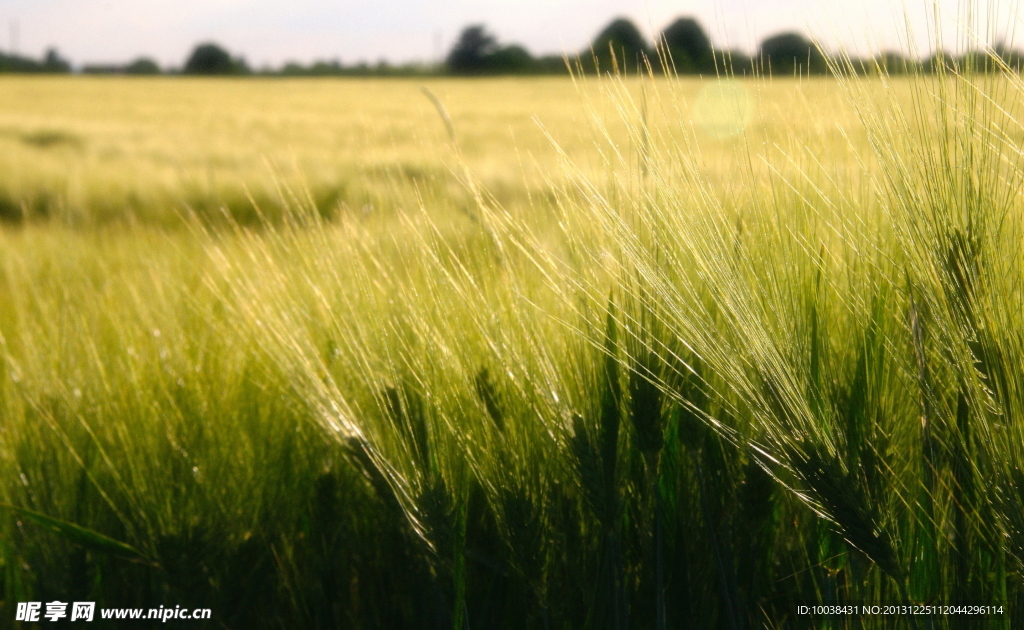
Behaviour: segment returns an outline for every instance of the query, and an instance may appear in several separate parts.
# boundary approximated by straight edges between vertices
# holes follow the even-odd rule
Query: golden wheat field
[[[646,92],[652,133],[678,135],[691,125],[703,141],[700,148],[710,175],[727,185],[737,164],[767,152],[762,143],[793,149],[803,143],[833,154],[864,143],[852,110],[833,80],[733,81],[734,90],[718,94],[715,79],[626,80],[623,86],[599,85],[596,79],[528,78],[465,80],[421,79],[285,80],[71,78],[3,77],[0,111],[0,193],[5,215],[43,214],[70,226],[134,219],[143,222],[171,222],[187,208],[214,216],[223,205],[240,217],[252,219],[252,201],[278,211],[282,194],[309,195],[323,212],[353,215],[415,204],[416,194],[436,195],[451,204],[464,192],[451,175],[465,166],[501,203],[518,209],[529,205],[531,194],[540,204],[571,177],[562,164],[565,157],[597,181],[611,176],[614,157],[602,153],[600,144],[605,133],[624,150],[639,153],[640,145],[630,146],[625,121],[639,119]],[[456,164],[445,123],[422,88],[435,93],[449,114],[461,163]],[[736,121],[715,119],[722,109],[736,109]],[[607,95],[622,90],[621,100]]]
[[[188,627],[417,629],[522,628],[1017,628],[1024,603],[1024,371],[1020,96],[1020,76],[953,67],[936,75],[752,79],[647,77],[359,79],[0,77],[0,629],[24,601],[96,601],[100,607],[209,607],[213,618]]]

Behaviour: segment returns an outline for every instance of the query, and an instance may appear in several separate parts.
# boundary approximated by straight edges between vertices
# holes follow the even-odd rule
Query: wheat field
[[[598,628],[1015,628],[1024,602],[1024,338],[1022,330],[1020,77],[953,66],[935,76],[794,78],[241,79],[0,77],[0,627],[12,627],[17,601],[94,601],[110,607],[210,607],[213,620],[184,625],[229,628]],[[869,606],[897,607],[895,614],[865,612]]]

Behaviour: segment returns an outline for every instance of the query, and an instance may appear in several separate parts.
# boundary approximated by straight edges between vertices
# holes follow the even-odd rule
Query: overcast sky
[[[795,29],[814,35],[832,49],[842,47],[859,52],[881,49],[905,49],[904,8],[919,49],[930,41],[927,15],[931,1],[848,0],[317,0],[0,0],[0,49],[38,56],[51,45],[77,65],[88,62],[121,62],[146,54],[164,65],[180,65],[197,42],[217,41],[257,67],[289,60],[340,59],[344,64],[385,58],[392,62],[438,60],[467,23],[485,23],[503,42],[521,43],[535,54],[573,52],[585,48],[594,35],[615,16],[631,17],[650,38],[677,16],[694,16],[705,26],[716,46],[753,50],[764,36]],[[1003,8],[989,29],[1008,39],[1018,21]],[[939,0],[949,42],[958,13],[959,0]]]

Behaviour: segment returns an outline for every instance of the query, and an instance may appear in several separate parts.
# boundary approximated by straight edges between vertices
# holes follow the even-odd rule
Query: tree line
[[[797,32],[784,32],[764,39],[753,56],[739,50],[715,48],[700,23],[691,17],[680,17],[659,33],[654,42],[649,42],[632,21],[618,17],[600,31],[587,50],[571,56],[531,57],[527,50],[518,44],[503,45],[481,25],[472,25],[465,28],[446,59],[446,71],[458,75],[538,74],[573,71],[582,73],[607,72],[619,73],[768,75],[822,75],[830,72],[830,62],[863,74],[884,71],[890,74],[935,72],[940,66],[994,70],[1000,65],[993,57],[1000,57],[1010,68],[1020,69],[1024,55],[1004,45],[997,45],[992,52],[971,51],[957,57],[942,50],[923,60],[892,52],[883,53],[871,58],[830,57],[819,45]]]
[[[71,63],[61,57],[56,49],[50,48],[40,60],[0,51],[0,72],[41,73],[66,73],[71,72]]]
[[[395,76],[447,74],[461,76],[563,74],[570,73],[615,73],[771,75],[779,76],[828,74],[831,60],[865,75],[881,70],[890,74],[932,72],[943,65],[993,70],[999,65],[992,56],[1019,70],[1024,54],[1005,46],[996,46],[992,52],[972,51],[958,57],[942,51],[922,60],[897,53],[883,53],[871,58],[830,58],[823,49],[799,32],[784,32],[764,39],[753,56],[736,49],[716,49],[698,20],[681,16],[659,33],[654,42],[649,42],[631,20],[617,17],[599,32],[587,49],[576,54],[533,56],[523,45],[502,42],[482,24],[465,26],[442,64],[409,63],[395,66],[383,60],[373,65],[364,62],[347,66],[336,60],[321,60],[305,65],[291,61],[278,68],[251,69],[243,57],[234,56],[213,41],[196,45],[179,70],[163,69],[152,59],[141,57],[126,65],[84,65],[82,73],[139,74],[177,73],[195,75],[350,76]],[[0,72],[71,73],[72,65],[51,48],[41,60],[0,52]]]

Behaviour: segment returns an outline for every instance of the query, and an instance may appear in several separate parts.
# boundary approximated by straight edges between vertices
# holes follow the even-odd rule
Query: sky
[[[534,55],[582,51],[605,24],[620,16],[632,19],[650,39],[679,15],[695,17],[702,23],[716,46],[753,51],[760,40],[777,32],[797,30],[813,36],[831,50],[844,49],[860,54],[883,50],[914,50],[918,55],[932,48],[931,0],[605,0],[290,0],[286,2],[266,0],[0,0],[0,49],[38,57],[52,45],[75,64],[124,62],[145,55],[165,66],[180,66],[195,44],[213,40],[258,68],[291,60],[307,63],[315,59],[338,59],[344,64],[385,59],[393,63],[440,61],[465,25],[483,23],[503,42],[524,44]],[[1012,39],[1019,21],[1007,3],[983,2],[992,10],[977,21],[992,39]],[[946,49],[952,49],[967,3],[962,0],[937,0]]]

